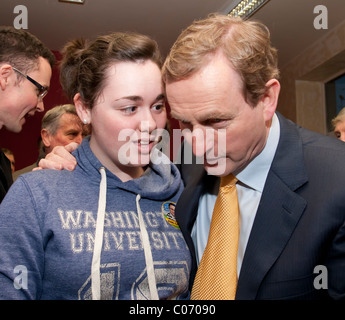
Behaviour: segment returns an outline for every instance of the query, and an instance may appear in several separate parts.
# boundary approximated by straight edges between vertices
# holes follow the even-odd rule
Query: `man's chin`
[[[15,133],[20,133],[22,131],[22,127],[25,122],[25,120],[23,123],[19,123],[8,125],[4,125],[8,132],[9,131]]]
[[[226,161],[225,157],[214,162],[209,163],[205,161],[204,166],[205,169],[209,175],[220,176],[225,176],[229,174],[230,172],[228,167],[227,169]]]

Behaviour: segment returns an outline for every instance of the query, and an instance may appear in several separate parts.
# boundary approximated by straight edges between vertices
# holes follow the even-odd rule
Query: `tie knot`
[[[221,176],[220,188],[224,187],[228,186],[226,187],[231,187],[235,185],[236,184],[238,180],[233,174],[229,174],[229,175],[222,177]]]

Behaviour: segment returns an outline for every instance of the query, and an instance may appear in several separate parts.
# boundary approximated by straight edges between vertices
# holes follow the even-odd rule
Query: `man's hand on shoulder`
[[[66,169],[70,171],[74,170],[77,163],[75,157],[70,153],[76,150],[79,145],[78,143],[73,142],[65,146],[58,146],[53,149],[45,158],[41,159],[38,165],[39,166],[33,170],[48,169],[54,169],[59,170]]]

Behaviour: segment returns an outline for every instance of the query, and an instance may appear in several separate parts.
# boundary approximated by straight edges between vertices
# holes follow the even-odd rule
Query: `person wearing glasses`
[[[85,138],[74,153],[79,164],[75,171],[39,170],[21,175],[14,183],[0,206],[0,299],[84,300],[89,299],[130,300],[189,299],[188,287],[191,264],[191,256],[182,234],[176,223],[170,223],[164,214],[164,209],[169,202],[175,204],[183,189],[183,183],[177,167],[159,150],[167,120],[164,90],[161,75],[161,56],[156,42],[147,36],[135,33],[116,32],[108,35],[101,36],[90,42],[77,39],[68,43],[63,50],[60,78],[62,86],[67,95],[74,102],[78,114],[83,123],[92,125],[92,132],[89,138]],[[27,280],[24,284],[13,271],[17,265],[26,267]]]
[[[8,131],[19,133],[28,116],[33,116],[36,111],[41,112],[44,110],[43,98],[47,94],[52,73],[52,67],[55,61],[53,53],[38,39],[35,36],[24,30],[18,30],[8,26],[0,26],[0,129],[5,126]],[[1,202],[12,183],[12,177],[9,161],[1,151],[0,156],[0,202]]]

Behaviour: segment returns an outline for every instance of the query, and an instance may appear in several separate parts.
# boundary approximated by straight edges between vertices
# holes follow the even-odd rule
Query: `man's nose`
[[[205,130],[199,127],[194,127],[192,133],[192,140],[193,152],[195,156],[200,157],[204,156],[204,155],[206,151],[206,147]]]

